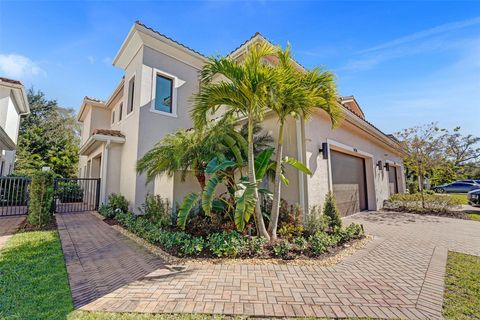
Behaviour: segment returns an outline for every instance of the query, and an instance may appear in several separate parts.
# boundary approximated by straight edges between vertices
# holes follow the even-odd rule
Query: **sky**
[[[273,43],[284,46],[289,42],[296,60],[308,68],[319,66],[336,74],[338,88],[341,95],[354,95],[369,120],[386,133],[432,122],[449,129],[460,126],[465,134],[480,135],[480,1],[407,1],[376,1],[372,2],[354,1],[154,1],[0,1],[0,75],[20,80],[27,86],[43,91],[49,99],[57,99],[60,105],[78,110],[84,96],[107,99],[123,74],[123,70],[112,66],[111,62],[131,27],[136,20],[206,55],[227,54],[258,31]]]

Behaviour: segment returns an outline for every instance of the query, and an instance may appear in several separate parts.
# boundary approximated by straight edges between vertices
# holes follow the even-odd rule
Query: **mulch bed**
[[[56,230],[57,228],[56,218],[52,217],[49,223],[43,226],[38,226],[30,224],[27,219],[24,219],[22,223],[19,225],[18,232],[40,231],[45,231]]]

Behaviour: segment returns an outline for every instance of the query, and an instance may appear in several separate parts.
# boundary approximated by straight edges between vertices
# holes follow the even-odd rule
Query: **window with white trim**
[[[172,113],[173,109],[173,83],[174,83],[173,79],[169,78],[157,73],[156,78],[155,99],[155,103],[154,108],[158,111],[168,113]]]
[[[128,95],[127,114],[131,113],[133,110],[134,99],[135,81],[135,76],[134,76],[130,79],[128,88],[129,90]]]
[[[123,102],[121,102],[119,106],[119,121],[121,121],[123,116]]]

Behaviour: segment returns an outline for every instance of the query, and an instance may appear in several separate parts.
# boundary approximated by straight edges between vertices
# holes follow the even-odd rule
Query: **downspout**
[[[305,189],[304,180],[305,182],[304,172],[298,171],[299,194],[299,203],[303,216],[304,221],[307,214],[305,200]],[[297,157],[300,162],[304,163],[303,145],[302,132],[302,124],[301,119],[296,119],[296,133],[297,153]]]
[[[107,167],[109,155],[109,152],[111,140],[107,140],[104,149],[102,161],[102,171],[100,187],[101,186],[100,194],[100,198],[102,201],[102,203],[106,203],[107,201],[106,189],[107,173]]]

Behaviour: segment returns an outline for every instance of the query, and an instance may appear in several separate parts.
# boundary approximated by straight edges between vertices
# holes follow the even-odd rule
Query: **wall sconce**
[[[385,163],[385,167],[386,171],[389,171],[390,169],[390,164],[389,163]]]
[[[376,165],[379,170],[382,170],[383,168],[383,164],[381,160],[378,160],[377,164]]]
[[[322,143],[320,150],[319,148],[319,153],[321,153],[323,157],[323,159],[328,159],[328,143],[324,142],[325,143]]]

